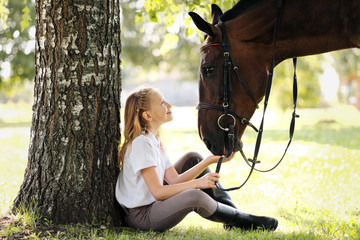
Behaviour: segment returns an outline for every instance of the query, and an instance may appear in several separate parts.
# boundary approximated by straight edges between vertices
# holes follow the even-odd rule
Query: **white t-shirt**
[[[126,151],[123,164],[123,168],[118,177],[115,192],[117,201],[121,204],[128,208],[133,208],[151,204],[156,201],[149,190],[141,174],[141,170],[150,167],[155,166],[162,185],[165,174],[165,170],[173,165],[170,161],[167,155],[161,148],[159,139],[150,132],[146,133],[148,134],[142,133],[140,136],[136,137]]]

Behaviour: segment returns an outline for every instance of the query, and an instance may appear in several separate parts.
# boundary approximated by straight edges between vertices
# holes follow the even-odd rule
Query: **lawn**
[[[15,238],[19,236],[30,238],[67,239],[224,239],[360,239],[360,161],[360,112],[348,105],[324,109],[301,109],[297,112],[302,116],[297,121],[295,136],[283,163],[274,171],[267,173],[254,173],[249,181],[242,189],[230,193],[234,201],[242,211],[260,215],[267,215],[275,217],[279,220],[279,228],[274,232],[245,232],[237,230],[227,231],[223,229],[221,224],[208,221],[195,214],[190,214],[179,225],[164,233],[145,232],[124,228],[113,229],[105,225],[90,225],[53,226],[49,220],[50,229],[35,223],[29,223],[24,216],[12,216],[20,222],[16,225],[2,224],[0,237]],[[0,214],[5,217],[21,184],[27,161],[31,115],[31,106],[24,104],[10,106],[0,104]],[[197,151],[205,156],[210,154],[198,137],[196,126],[196,109],[174,107],[174,121],[163,126],[163,138],[169,155],[174,161],[187,151]],[[287,143],[289,114],[269,111],[267,116],[264,137],[259,158],[262,162],[258,167],[264,169],[273,165],[280,158]],[[221,181],[224,187],[239,185],[247,175],[249,168],[238,153],[234,160],[221,166]],[[251,156],[253,152],[256,136],[249,128],[243,138],[245,154]],[[259,112],[251,120],[258,125],[261,117]]]

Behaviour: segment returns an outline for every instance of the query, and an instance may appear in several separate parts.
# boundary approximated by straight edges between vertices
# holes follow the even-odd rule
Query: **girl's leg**
[[[187,153],[177,161],[174,165],[175,168],[179,174],[184,172],[191,168],[203,160],[203,157],[198,153],[194,152],[191,152]],[[204,189],[202,190],[215,200],[223,203],[232,207],[236,208],[235,204],[228,193],[218,188],[213,189],[209,188],[210,189]],[[206,174],[212,171],[208,168],[207,168],[197,177],[199,178]],[[220,183],[218,184],[222,187]]]
[[[129,213],[126,218],[127,223],[131,227],[145,230],[164,231],[173,227],[179,223],[188,213],[195,211],[201,216],[212,221],[221,222],[225,224],[225,226],[236,227],[247,230],[260,228],[270,230],[275,230],[278,224],[277,219],[266,217],[253,215],[241,212],[235,208],[231,207],[231,203],[226,205],[219,203],[221,199],[216,201],[216,196],[212,195],[213,193],[206,193],[202,191],[194,189],[189,189],[163,201],[157,201],[151,205],[133,209],[129,209]],[[175,167],[179,173],[183,172],[195,165],[203,159],[198,153],[188,153],[175,164]],[[201,174],[205,174],[208,169]]]
[[[178,224],[188,213],[194,211],[204,218],[208,218],[214,214],[217,208],[217,202],[200,190],[192,189],[185,191],[163,201],[157,201],[149,206],[147,207],[139,208],[135,210],[131,209],[127,217],[127,221],[130,227],[146,230],[163,231],[171,228]]]
[[[203,217],[209,220],[223,223],[228,226],[240,228],[246,230],[255,230],[259,228],[266,230],[276,230],[278,223],[276,219],[269,217],[261,216],[257,216],[245,213],[224,204],[217,202],[201,190],[189,189],[163,201],[157,201],[150,205],[129,210],[129,214],[127,216],[127,222],[130,227],[146,230],[160,231],[164,231],[173,227],[179,223],[188,213],[194,211]]]
[[[204,189],[203,191],[209,195],[213,199],[217,201],[217,208],[213,215],[209,217],[204,217],[210,220],[224,223],[224,227],[227,229],[231,229],[232,227],[236,227],[247,230],[260,228],[267,230],[274,230],[277,228],[278,222],[276,219],[269,217],[261,216],[257,216],[245,213],[238,210],[233,202],[227,192],[217,188],[213,189]],[[181,173],[187,170],[198,163],[203,159],[198,153],[190,152],[192,153],[185,154],[175,165],[176,170]],[[211,171],[208,167],[199,177]]]

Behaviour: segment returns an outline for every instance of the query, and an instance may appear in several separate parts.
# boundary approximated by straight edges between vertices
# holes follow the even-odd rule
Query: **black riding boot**
[[[235,204],[232,200],[229,194],[221,189],[217,188],[211,188],[207,189],[203,189],[203,191],[209,195],[212,198],[218,202],[219,202],[234,208],[237,208]],[[223,227],[227,230],[230,230],[233,226],[224,223]],[[219,181],[218,183],[216,184],[222,188],[224,188],[223,187]]]
[[[278,225],[278,221],[274,218],[262,216],[257,216],[242,212],[234,208],[218,202],[218,207],[214,214],[206,218],[206,219],[217,222],[221,222],[228,225],[245,230],[255,230],[259,228],[263,230],[275,230]]]
[[[217,188],[211,188],[207,189],[201,189],[206,193],[212,198],[218,202],[219,202],[232,207],[235,208],[237,208],[235,204],[232,200],[229,194],[225,191],[221,189]],[[223,224],[224,229],[229,230],[233,227],[232,226],[225,223],[224,226]],[[218,183],[216,184],[222,188],[224,188],[223,187],[219,181]]]
[[[234,207],[232,208],[237,208],[235,204],[232,200],[230,196],[227,192],[222,190],[218,188],[210,188],[208,189],[203,189],[203,191],[209,195],[212,198],[218,202],[220,202],[229,206]],[[219,181],[218,184],[221,188],[223,188]]]

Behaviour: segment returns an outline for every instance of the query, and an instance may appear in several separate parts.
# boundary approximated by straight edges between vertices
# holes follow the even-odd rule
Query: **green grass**
[[[275,217],[279,220],[279,228],[274,232],[245,232],[236,230],[228,231],[224,230],[221,224],[208,221],[194,213],[190,214],[178,225],[172,229],[163,233],[145,232],[127,228],[112,228],[106,225],[89,224],[85,225],[54,226],[49,219],[44,225],[37,223],[36,208],[24,214],[17,213],[6,217],[10,223],[2,222],[0,237],[15,238],[25,237],[34,239],[191,239],[360,239],[360,149],[360,113],[352,108],[341,106],[344,111],[339,114],[333,109],[299,109],[301,117],[298,121],[293,142],[283,163],[275,170],[269,173],[254,173],[249,181],[242,189],[230,193],[234,201],[242,211],[260,215],[267,215]],[[29,141],[29,125],[17,124],[17,122],[30,123],[31,113],[25,111],[13,120],[2,120],[4,125],[0,125],[0,213],[3,217],[8,210],[21,185],[27,161],[27,153]],[[174,121],[164,126],[164,140],[170,157],[174,161],[183,154],[189,151],[197,151],[206,156],[210,154],[199,139],[196,128],[196,111],[192,108],[174,108]],[[280,113],[274,114],[270,112],[259,157],[262,162],[258,168],[269,168],[279,159],[287,142],[288,132],[288,117]],[[249,169],[238,153],[231,162],[222,165],[221,173],[221,182],[226,187],[239,185],[247,175]],[[256,136],[252,131],[247,130],[243,138],[245,154],[251,156],[253,152]],[[254,116],[253,121],[258,124],[259,116]],[[1,115],[5,106],[0,106]]]

